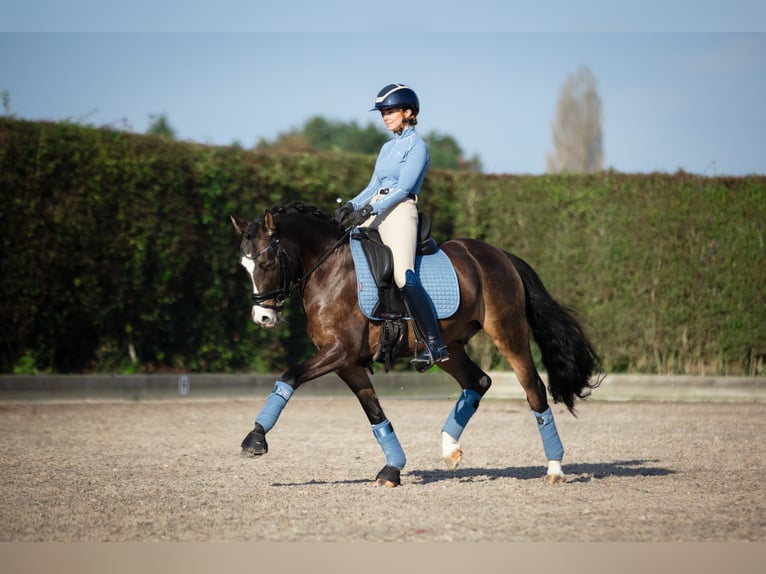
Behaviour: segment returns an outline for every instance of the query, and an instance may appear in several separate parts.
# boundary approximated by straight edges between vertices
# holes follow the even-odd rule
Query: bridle
[[[345,242],[351,232],[350,227],[317,262],[309,271],[294,281],[292,287],[287,271],[287,262],[290,258],[276,233],[272,237],[272,241],[255,255],[249,255],[240,247],[241,256],[255,262],[262,255],[272,249],[277,249],[277,262],[280,277],[277,288],[263,293],[251,293],[250,297],[252,304],[275,311],[281,312],[287,299],[303,286],[308,279],[330,256],[341,244]],[[274,304],[266,304],[269,300],[274,300]],[[249,234],[245,234],[246,239],[250,239]]]
[[[270,243],[253,256],[245,253],[244,249],[240,248],[240,252],[243,257],[254,262],[258,259],[265,253],[270,250],[276,248],[277,252],[277,260],[280,278],[277,288],[263,293],[251,293],[250,298],[253,304],[270,310],[281,311],[287,298],[292,292],[290,288],[286,262],[290,258],[278,237],[276,235]],[[274,304],[266,304],[270,300],[274,300]],[[249,234],[245,237],[250,240]]]

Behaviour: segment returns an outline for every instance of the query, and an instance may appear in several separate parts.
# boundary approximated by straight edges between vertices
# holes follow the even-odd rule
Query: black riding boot
[[[412,318],[423,333],[426,347],[422,353],[416,355],[411,361],[419,371],[425,370],[435,363],[444,361],[448,359],[448,350],[441,338],[440,331],[433,304],[416,275],[409,269],[406,273],[406,284],[400,289]]]

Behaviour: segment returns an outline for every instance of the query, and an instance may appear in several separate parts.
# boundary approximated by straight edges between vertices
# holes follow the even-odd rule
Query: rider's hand
[[[373,210],[372,206],[368,204],[359,210],[352,213],[348,220],[348,222],[351,226],[356,227],[365,222],[371,215]]]
[[[340,225],[349,217],[354,213],[354,207],[351,202],[347,202],[347,203],[337,208],[335,212],[335,219]]]

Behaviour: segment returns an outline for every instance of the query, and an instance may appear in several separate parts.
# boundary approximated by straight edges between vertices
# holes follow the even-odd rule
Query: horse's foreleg
[[[254,456],[259,456],[268,453],[268,445],[265,437],[266,433],[272,429],[290,398],[294,392],[294,387],[281,380],[277,380],[264,406],[256,418],[253,430],[244,439],[241,444],[243,454],[250,454]]]
[[[462,391],[456,403],[447,418],[442,428],[442,455],[449,470],[454,470],[462,460],[462,450],[458,442],[469,421],[477,410],[481,399],[491,385],[491,379],[467,356],[463,345],[451,345],[449,350],[451,358],[448,362],[440,363],[440,368],[455,378],[461,385]]]
[[[265,455],[268,451],[266,435],[275,425],[282,411],[296,389],[303,383],[323,375],[336,369],[343,362],[340,355],[335,348],[327,348],[320,351],[303,363],[294,368],[287,371],[277,380],[262,409],[255,419],[254,427],[241,443],[242,453],[256,456]]]
[[[339,370],[338,374],[346,383],[358,399],[371,425],[373,434],[383,452],[386,459],[386,464],[376,477],[376,484],[380,486],[395,487],[401,483],[401,471],[406,463],[406,457],[391,423],[386,417],[367,374],[364,369],[357,367]]]
[[[380,486],[394,487],[400,485],[400,474],[406,463],[406,457],[390,421],[387,419],[382,422],[372,426],[373,434],[384,453],[386,460],[386,464],[376,477],[376,483]]]

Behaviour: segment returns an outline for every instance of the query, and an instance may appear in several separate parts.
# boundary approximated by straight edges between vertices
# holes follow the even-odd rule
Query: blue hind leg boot
[[[538,413],[533,411],[542,440],[545,453],[548,460],[563,460],[564,448],[557,431],[552,411],[550,407],[542,413]]]
[[[468,389],[464,389],[444,424],[442,428],[442,432],[446,432],[452,438],[457,441],[460,437],[470,419],[475,413],[478,408],[481,397],[478,392]]]

